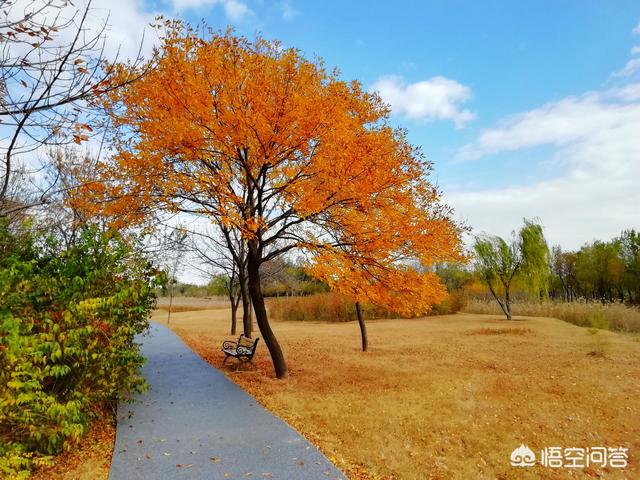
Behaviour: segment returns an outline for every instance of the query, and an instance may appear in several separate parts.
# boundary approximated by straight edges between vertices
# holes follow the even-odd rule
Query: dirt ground
[[[291,371],[289,380],[276,381],[266,347],[260,343],[254,368],[223,367],[228,376],[253,395],[267,408],[290,423],[312,441],[353,479],[475,479],[640,478],[640,338],[603,331],[594,332],[550,318],[521,318],[511,323],[490,315],[462,314],[413,320],[379,320],[369,322],[370,352],[359,352],[359,331],[356,323],[273,322],[273,327],[282,345]],[[511,467],[510,453],[523,443],[539,456],[543,447],[573,448],[628,447],[628,466],[623,469],[593,465],[587,468]],[[229,310],[215,310],[174,313],[170,325],[192,348],[215,367],[222,366],[221,342],[229,337]],[[159,311],[153,320],[166,322],[166,315]]]
[[[105,415],[105,418],[95,422],[88,433],[83,439],[80,445],[75,447],[71,450],[63,453],[56,458],[53,466],[40,468],[34,471],[29,480],[107,480],[109,471],[115,438],[115,425],[113,420]]]

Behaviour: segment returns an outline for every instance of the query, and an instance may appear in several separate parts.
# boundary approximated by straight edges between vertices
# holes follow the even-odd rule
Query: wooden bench
[[[233,357],[237,359],[242,363],[247,362],[252,362],[253,356],[254,356],[259,338],[254,340],[241,334],[237,342],[231,341],[225,341],[222,345],[222,350],[226,355],[223,363],[225,363],[229,357]]]

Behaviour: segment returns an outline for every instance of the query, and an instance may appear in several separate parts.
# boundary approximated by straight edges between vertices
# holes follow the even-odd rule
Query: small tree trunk
[[[247,283],[246,279],[243,274],[240,278],[241,299],[243,311],[242,317],[243,327],[243,333],[245,337],[252,338],[252,326],[250,310],[250,300],[248,292]]]
[[[236,335],[237,329],[237,317],[238,301],[234,293],[234,277],[233,275],[228,279],[227,289],[228,297],[230,302],[231,308],[231,335]]]
[[[288,378],[288,370],[285,359],[280,346],[270,326],[260,284],[259,261],[256,242],[253,241],[249,246],[248,259],[248,288],[255,313],[257,323],[263,339],[269,350],[272,360],[276,376],[279,379]]]
[[[171,315],[172,311],[173,291],[173,286],[170,279],[169,294],[169,304],[167,322],[168,326],[170,323]]]
[[[356,302],[355,305],[356,312],[361,334],[362,351],[367,351],[368,345],[368,339],[366,327],[361,307],[359,302]]]
[[[248,322],[250,326],[250,328],[252,332],[255,330],[255,326],[253,316],[253,306],[251,301],[249,301],[249,309]]]
[[[508,320],[511,320],[510,299],[508,292],[508,288],[506,286],[505,289],[506,293],[504,302],[501,300],[494,288],[490,280],[486,278],[486,282],[493,297],[497,302]]]
[[[510,295],[509,286],[505,286],[505,293],[504,310],[507,320],[512,320],[511,303]]]
[[[236,303],[232,303],[231,312],[231,335],[236,335],[237,329],[237,314],[238,304]]]

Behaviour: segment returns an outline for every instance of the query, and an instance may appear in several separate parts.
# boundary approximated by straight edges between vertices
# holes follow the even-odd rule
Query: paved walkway
[[[254,399],[195,354],[168,327],[152,324],[150,335],[144,337],[142,351],[148,360],[143,370],[150,387],[148,392],[139,396],[135,403],[121,403],[119,407],[116,440],[109,480],[145,479],[154,480],[189,479],[199,480],[262,479],[297,480],[344,479],[344,475],[312,445],[284,422],[271,414],[258,404]]]

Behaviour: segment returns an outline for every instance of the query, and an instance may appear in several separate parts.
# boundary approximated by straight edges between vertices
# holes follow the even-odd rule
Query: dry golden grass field
[[[359,352],[359,335],[356,323],[272,322],[290,366],[290,379],[282,381],[275,380],[265,344],[259,345],[255,368],[222,367],[221,341],[230,338],[228,309],[177,313],[172,317],[171,328],[212,365],[223,368],[227,375],[273,412],[283,418],[321,448],[351,479],[560,479],[567,478],[640,479],[640,343],[637,336],[589,330],[551,318],[523,318],[511,323],[491,315],[462,314],[411,320],[379,320],[369,322],[370,352]],[[629,449],[629,466],[623,470],[610,468],[554,469],[545,467],[511,468],[509,454],[523,442],[538,453],[543,447],[624,447]],[[156,312],[154,320],[166,322],[165,312]]]
[[[171,308],[172,312],[191,311],[214,309],[229,309],[229,301],[220,297],[174,297],[173,299]],[[159,297],[157,303],[157,308],[161,310],[168,311],[170,301],[168,297]]]

